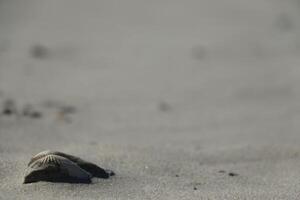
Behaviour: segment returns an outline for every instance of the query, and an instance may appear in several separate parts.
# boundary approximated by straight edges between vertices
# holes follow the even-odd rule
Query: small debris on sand
[[[199,187],[203,184],[200,182],[194,182],[192,183],[191,184],[192,188],[193,186],[193,190],[198,190],[198,186]]]
[[[38,111],[37,111],[32,107],[34,106],[32,106],[28,104],[29,105],[24,106],[23,111],[23,115],[31,118],[36,118],[34,119],[40,118],[42,117],[42,113]]]
[[[232,172],[228,173],[228,175],[232,177],[236,176],[240,175],[239,174]]]
[[[41,118],[42,117],[42,113],[38,112],[39,111],[35,111],[31,113],[30,117],[33,118],[38,119],[36,118]]]
[[[4,115],[10,115],[17,114],[17,110],[15,102],[11,99],[6,100],[3,104],[3,108],[2,113]]]

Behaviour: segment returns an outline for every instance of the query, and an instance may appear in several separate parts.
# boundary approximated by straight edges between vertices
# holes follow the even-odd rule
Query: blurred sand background
[[[0,117],[0,199],[179,199],[300,199],[300,138],[298,122],[300,118],[300,19],[300,0],[294,0],[198,0],[155,0],[151,1],[131,0],[122,1],[110,0],[0,0],[0,109],[4,109],[5,103],[9,98],[16,104],[17,114],[6,115],[2,113]],[[57,150],[76,155],[115,171],[117,175],[109,180],[94,179],[92,185],[42,183],[22,185],[24,169],[31,156],[45,149]],[[41,116],[31,117],[22,115],[22,110],[28,105]],[[230,172],[238,174],[237,176],[228,176]]]

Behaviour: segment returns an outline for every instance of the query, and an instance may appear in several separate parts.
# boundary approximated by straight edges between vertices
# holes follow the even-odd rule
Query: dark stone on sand
[[[26,105],[23,109],[23,115],[31,118],[37,119],[42,117],[42,113],[38,111],[34,110],[34,108],[30,105]]]
[[[8,100],[6,100],[3,105],[3,107],[2,114],[5,115],[12,115],[17,113],[17,109],[14,101],[10,99]]]
[[[39,111],[36,111],[32,112],[29,116],[32,118],[36,118],[34,119],[41,118],[42,117],[42,113],[38,112]]]
[[[12,115],[13,113],[14,112],[10,109],[4,109],[2,113],[5,115]]]
[[[225,173],[227,171],[224,170],[220,170],[217,172],[221,173]]]
[[[228,175],[232,177],[236,176],[240,175],[239,174],[232,172],[228,173]]]

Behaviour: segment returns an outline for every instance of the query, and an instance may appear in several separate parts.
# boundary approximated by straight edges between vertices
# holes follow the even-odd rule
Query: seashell
[[[47,150],[39,153],[32,157],[28,164],[28,171],[25,176],[24,183],[28,183],[41,181],[60,182],[83,183],[90,183],[92,177],[105,178],[105,179],[116,174],[113,171],[104,169],[92,163],[86,161],[78,157],[60,152]]]
[[[86,161],[78,157],[60,152],[47,150],[42,152],[41,152],[36,155],[32,158],[28,164],[28,166],[33,162],[38,159],[47,155],[57,155],[65,158],[70,160],[75,163],[81,168],[88,172],[94,177],[107,179],[108,178],[111,176],[114,176],[115,174],[113,171],[104,169],[92,163]]]
[[[57,182],[82,183],[90,183],[91,181],[92,175],[80,167],[75,163],[68,159],[61,156],[49,154],[42,156],[40,155],[34,159],[29,163],[27,171],[24,179],[24,183],[30,183],[42,181]]]

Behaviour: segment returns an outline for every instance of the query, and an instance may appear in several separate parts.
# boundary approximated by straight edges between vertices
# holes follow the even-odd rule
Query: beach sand
[[[298,122],[300,118],[299,68],[300,38],[300,1],[292,0],[281,1],[211,0],[196,1],[164,0],[157,1],[65,0],[0,0],[0,7],[0,133],[0,199],[160,199],[164,200],[203,199],[300,199],[300,138]],[[27,163],[34,154],[47,149],[56,150],[75,155],[116,172],[116,176],[106,180],[94,178],[92,184],[47,183],[22,184]]]

